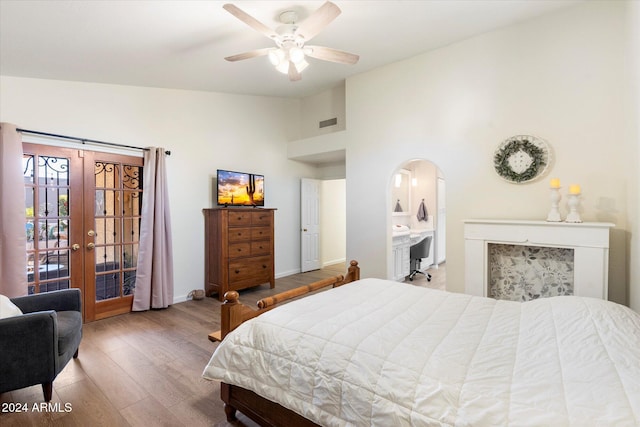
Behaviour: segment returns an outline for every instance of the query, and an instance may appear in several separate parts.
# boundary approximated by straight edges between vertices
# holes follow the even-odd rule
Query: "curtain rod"
[[[144,148],[133,146],[115,143],[101,141],[89,139],[56,134],[17,128],[16,131],[19,132],[52,137],[70,140],[76,141],[84,144],[88,142],[95,144],[99,144],[125,148],[136,149],[146,151],[150,150],[148,148]],[[167,155],[171,155],[171,151],[166,150],[165,153]]]

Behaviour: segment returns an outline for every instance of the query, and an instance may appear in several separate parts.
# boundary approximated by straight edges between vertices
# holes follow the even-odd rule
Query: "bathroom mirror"
[[[410,195],[411,187],[411,172],[406,169],[399,169],[393,177],[394,180],[392,188],[392,209],[393,215],[409,215],[411,211],[410,201],[411,199]]]

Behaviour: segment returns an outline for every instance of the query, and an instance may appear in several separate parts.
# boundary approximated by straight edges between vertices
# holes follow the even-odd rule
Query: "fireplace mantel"
[[[489,276],[488,244],[520,245],[574,249],[574,295],[604,299],[608,298],[608,277],[609,233],[613,223],[593,222],[574,223],[520,220],[469,219],[464,221],[465,253],[465,292],[473,295],[488,296]]]

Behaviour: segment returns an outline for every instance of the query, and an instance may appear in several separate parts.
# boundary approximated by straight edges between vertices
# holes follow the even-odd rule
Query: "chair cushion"
[[[80,341],[82,334],[82,317],[80,311],[58,311],[57,313],[58,340],[58,354],[61,356],[68,352],[75,353]]]
[[[0,319],[12,317],[22,315],[22,312],[9,298],[4,295],[0,295]]]

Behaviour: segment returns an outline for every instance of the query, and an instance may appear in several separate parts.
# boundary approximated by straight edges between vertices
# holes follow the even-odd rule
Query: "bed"
[[[346,279],[341,276],[322,284],[336,287],[276,307],[277,301],[305,292],[301,290],[260,302],[261,308],[256,311],[242,305],[233,294],[223,307],[223,330],[217,338],[223,339],[202,374],[208,379],[221,381],[221,394],[229,421],[234,419],[236,408],[262,425],[385,426],[640,426],[640,315],[623,306],[602,300],[580,297],[554,297],[519,303],[438,291],[392,281],[368,278],[341,286],[358,276],[350,272]]]

